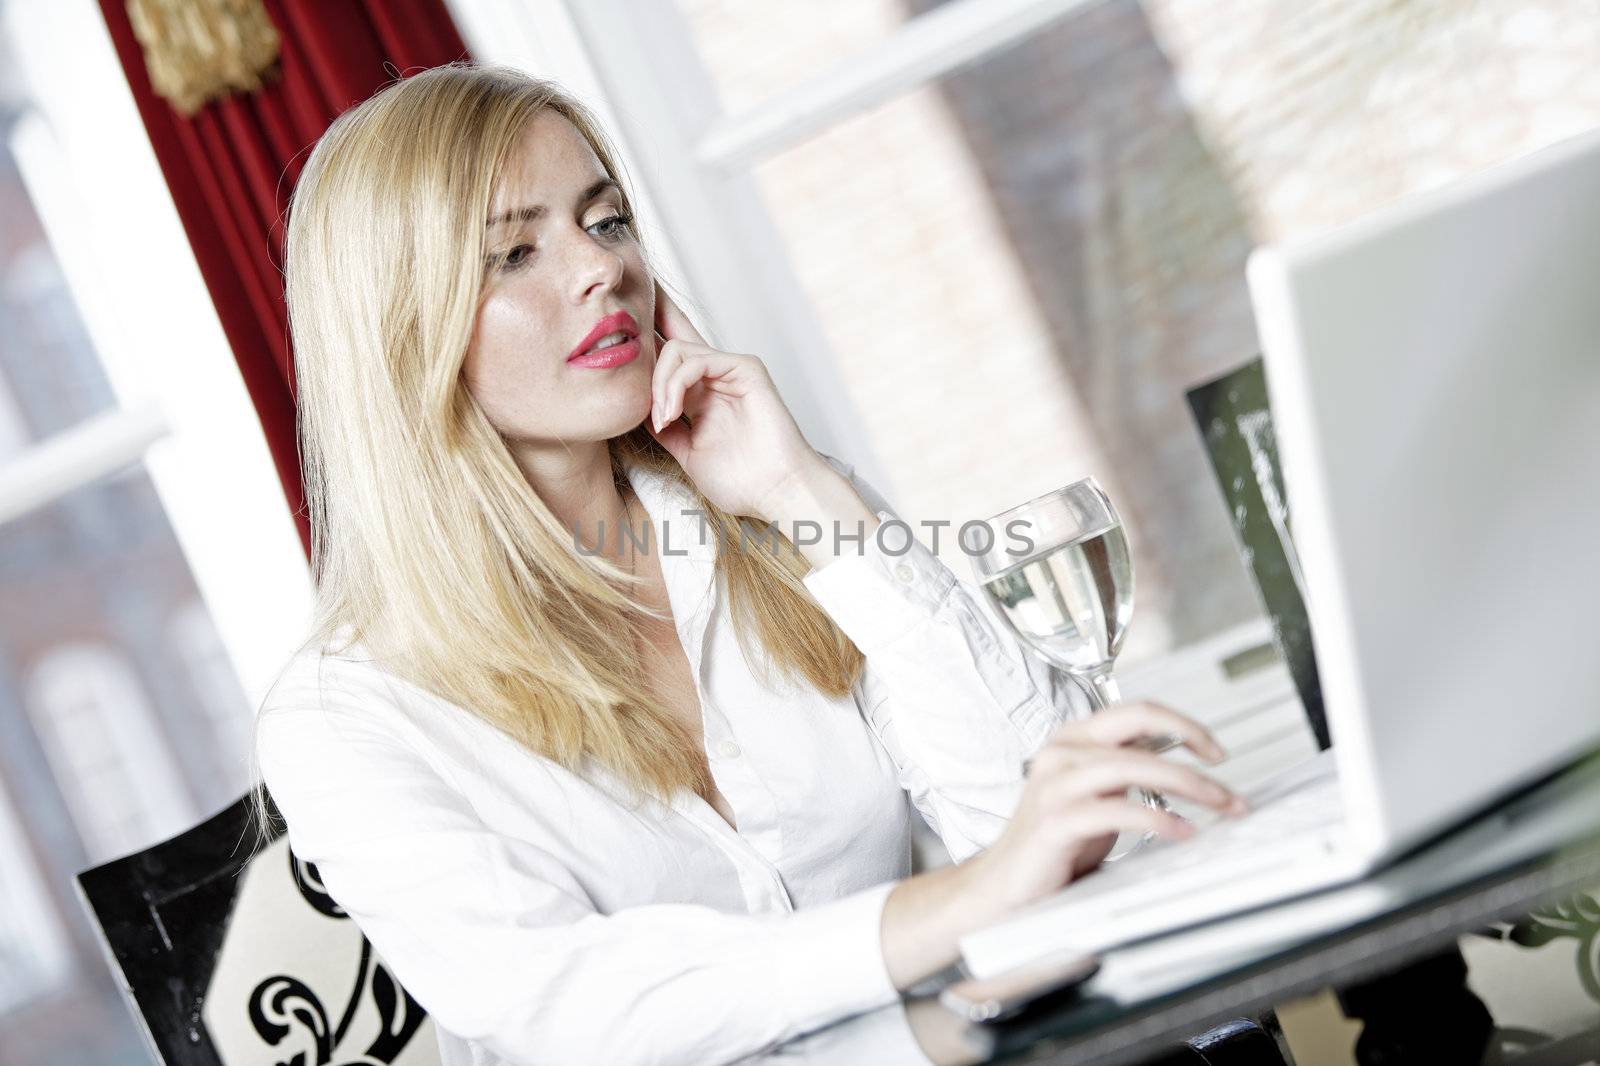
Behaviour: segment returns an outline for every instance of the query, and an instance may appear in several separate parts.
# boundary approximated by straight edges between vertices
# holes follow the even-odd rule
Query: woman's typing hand
[[[1148,746],[1170,735],[1207,763],[1219,763],[1225,755],[1210,733],[1188,716],[1158,704],[1135,701],[1059,726],[1030,760],[1026,783],[1017,809],[1004,833],[989,849],[970,860],[983,866],[982,888],[994,904],[1009,910],[1043,897],[1100,865],[1120,832],[1153,833],[1171,839],[1187,838],[1194,827],[1179,815],[1147,806],[1129,795],[1130,789],[1141,788],[1183,797],[1224,814],[1239,815],[1246,811],[1245,800],[1206,774],[1153,753]]]
[[[1024,789],[1006,829],[992,845],[963,863],[910,878],[898,885],[886,902],[881,930],[886,964],[898,988],[906,988],[956,961],[957,939],[1055,891],[1100,865],[1120,832],[1151,832],[1177,840],[1193,834],[1193,825],[1174,813],[1150,808],[1128,794],[1140,787],[1182,797],[1230,816],[1246,813],[1245,800],[1206,774],[1149,751],[1150,744],[1171,736],[1211,765],[1225,758],[1222,749],[1203,726],[1175,710],[1150,702],[1132,702],[1057,727],[1029,761]]]

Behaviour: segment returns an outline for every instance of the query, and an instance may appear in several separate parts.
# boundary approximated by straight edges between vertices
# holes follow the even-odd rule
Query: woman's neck
[[[549,451],[534,452],[530,449],[514,449],[515,460],[531,486],[574,539],[574,545],[589,554],[600,554],[618,563],[628,558],[629,544],[619,533],[622,528],[639,519],[631,517],[623,493],[632,494],[631,486],[619,491],[613,472],[609,448],[603,440]]]

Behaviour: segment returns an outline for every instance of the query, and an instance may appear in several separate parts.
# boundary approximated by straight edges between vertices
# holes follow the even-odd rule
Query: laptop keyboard
[[[1208,811],[1193,817],[1199,831],[1185,842],[1156,841],[1137,852],[1110,863],[989,928],[962,937],[963,960],[977,974],[994,974],[1056,950],[1093,954],[1338,883],[1358,873],[1359,859],[1341,846],[1347,840],[1332,752],[1324,752],[1243,791],[1253,810],[1242,818],[1224,818]]]
[[[1226,867],[1235,855],[1258,853],[1266,845],[1321,837],[1343,821],[1337,776],[1328,775],[1317,778],[1303,778],[1286,783],[1272,782],[1245,796],[1252,809],[1245,817],[1231,819],[1210,815],[1202,821],[1197,816],[1197,833],[1184,843],[1151,849],[1142,870],[1145,877],[1154,870],[1172,872],[1208,863]],[[1112,865],[1119,866],[1142,859],[1137,854]],[[1227,878],[1226,870],[1220,870],[1218,880]]]
[[[1305,860],[1308,851],[1331,851],[1336,846],[1343,819],[1337,776],[1332,772],[1330,752],[1272,777],[1244,794],[1252,810],[1241,818],[1225,818],[1208,811],[1193,818],[1198,830],[1190,840],[1177,842],[1155,841],[1140,851],[1103,866],[1094,874],[1064,889],[1062,895],[1085,901],[1104,893],[1133,891],[1144,900],[1150,893],[1191,892],[1211,883],[1224,884],[1256,869]]]

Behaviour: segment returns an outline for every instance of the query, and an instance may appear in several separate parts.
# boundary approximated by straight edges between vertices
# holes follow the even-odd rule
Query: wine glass
[[[1111,673],[1132,612],[1134,588],[1133,569],[1121,521],[1110,499],[1091,476],[1001,512],[963,535],[979,584],[1010,628],[1045,660],[1080,681],[1096,711],[1118,702],[1121,696]],[[1157,792],[1137,789],[1140,800],[1153,808],[1170,809]],[[1121,843],[1109,858],[1130,854],[1154,835],[1149,833],[1124,847]]]

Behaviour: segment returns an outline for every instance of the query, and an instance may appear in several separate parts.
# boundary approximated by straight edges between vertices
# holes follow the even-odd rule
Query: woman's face
[[[493,194],[486,232],[486,283],[465,362],[466,386],[495,428],[511,442],[532,445],[605,440],[631,430],[643,421],[650,408],[650,383],[656,357],[655,293],[634,229],[623,212],[621,196],[583,135],[565,117],[547,109],[532,119],[513,150]],[[568,361],[601,320],[619,311],[633,317],[625,329],[635,336],[632,361],[606,367]]]

